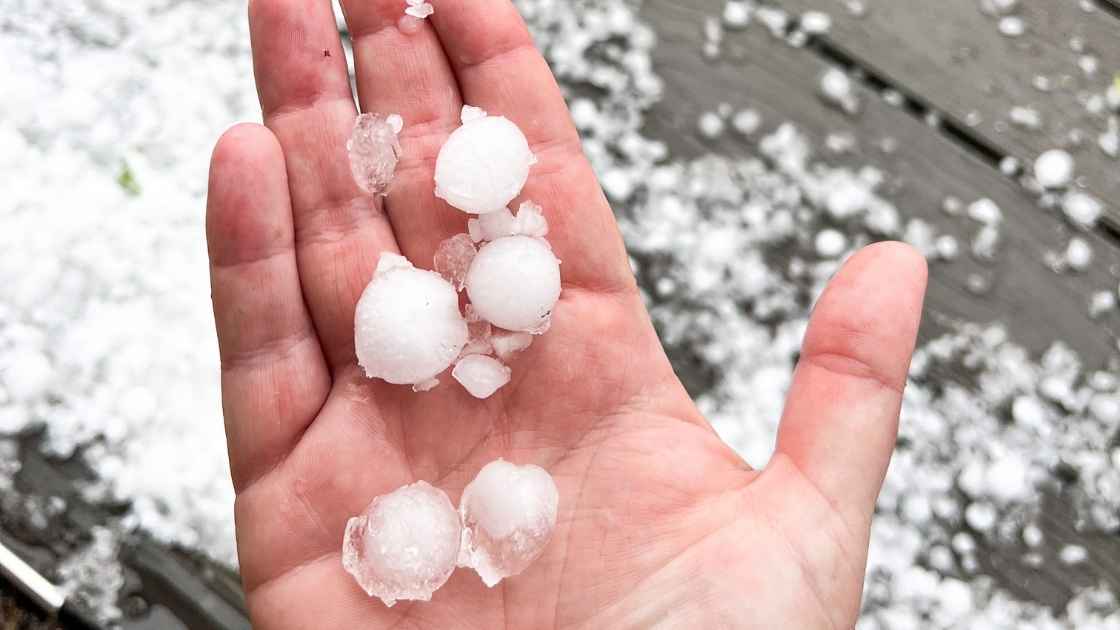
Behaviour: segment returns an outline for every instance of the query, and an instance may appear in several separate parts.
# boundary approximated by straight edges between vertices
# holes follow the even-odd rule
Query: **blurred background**
[[[1120,628],[1120,363],[1118,358],[1120,239],[1120,0],[517,0],[566,93],[587,150],[614,205],[654,321],[680,376],[718,430],[754,466],[765,466],[809,310],[823,285],[850,251],[879,239],[904,239],[923,251],[931,263],[930,295],[904,407],[900,439],[875,519],[860,630],[927,628]],[[0,541],[63,588],[101,624],[133,628],[247,628],[239,590],[203,227],[208,154],[219,133],[237,121],[258,120],[244,3],[228,0],[0,0],[0,55],[6,60],[0,108],[0,399]],[[57,626],[0,579],[0,630]]]

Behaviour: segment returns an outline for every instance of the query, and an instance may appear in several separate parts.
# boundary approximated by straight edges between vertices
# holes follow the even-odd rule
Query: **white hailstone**
[[[1110,425],[1114,425],[1120,421],[1120,399],[1113,395],[1101,394],[1096,394],[1091,399],[1089,405],[1089,410],[1093,417],[1099,421]]]
[[[436,196],[443,199],[452,206],[470,214],[482,214],[503,209],[519,194],[527,181],[530,169],[536,161],[525,136],[517,125],[504,117],[486,115],[484,111],[466,105],[462,114],[463,125],[453,132],[441,149],[435,167]]]
[[[401,153],[399,135],[403,128],[403,120],[401,116],[394,114],[386,116],[374,113],[361,113],[356,120],[347,147],[352,175],[360,188],[369,195],[385,194],[394,176]]]
[[[446,583],[457,563],[462,541],[462,524],[456,511],[445,492],[420,481],[373,500],[363,514],[349,519],[345,530],[342,552],[342,564],[369,596],[379,598],[390,608],[399,600],[414,600],[429,601],[433,593]]]
[[[808,34],[818,35],[827,33],[831,29],[832,21],[831,17],[827,14],[819,11],[808,11],[801,16],[799,24],[800,30]]]
[[[1002,212],[999,206],[993,201],[987,198],[983,198],[974,202],[968,206],[967,211],[968,216],[973,220],[986,225],[991,225],[998,224],[1002,219]]]
[[[477,252],[474,242],[468,234],[459,234],[443,241],[435,252],[433,262],[433,269],[452,284],[458,291],[463,289],[467,272]]]
[[[1010,119],[1013,125],[1027,129],[1035,130],[1040,128],[1042,123],[1041,114],[1035,108],[1020,106],[1015,106],[1010,111]]]
[[[492,587],[505,578],[520,574],[542,553],[556,526],[559,497],[558,489],[547,471],[535,465],[519,466],[498,458],[484,467],[463,492],[459,509],[463,527],[463,542],[459,565],[474,568],[486,585]]]
[[[452,377],[457,381],[474,397],[480,399],[486,399],[490,397],[499,389],[507,384],[511,378],[511,370],[499,361],[491,357],[479,354],[472,354],[461,359],[456,365],[452,372]]]
[[[1072,156],[1064,150],[1054,149],[1042,153],[1037,159],[1034,166],[1035,177],[1039,184],[1045,188],[1052,189],[1066,187],[1072,179],[1074,168],[1074,161]]]
[[[998,514],[995,508],[992,504],[985,502],[976,502],[971,504],[966,508],[965,515],[965,520],[969,526],[978,531],[985,532],[990,530],[995,526]]]
[[[1084,563],[1088,558],[1088,553],[1086,549],[1079,545],[1066,545],[1059,551],[1059,558],[1061,562],[1067,565],[1074,565]]]
[[[698,127],[700,132],[705,138],[712,139],[718,138],[724,133],[726,126],[724,120],[715,112],[705,112],[698,118]]]
[[[475,258],[467,275],[466,288],[472,304],[479,316],[497,326],[506,330],[542,334],[549,326],[551,313],[559,298],[561,291],[560,265],[546,240],[534,237],[517,235],[498,239],[483,246]]]
[[[859,101],[856,95],[852,79],[843,71],[837,68],[830,68],[821,76],[819,84],[819,92],[822,98],[829,104],[837,107],[851,116],[859,112]]]
[[[752,109],[744,109],[735,114],[732,119],[732,127],[739,133],[745,136],[753,135],[758,130],[761,125],[762,119],[758,112]]]
[[[830,215],[836,220],[844,220],[868,209],[872,199],[871,190],[867,184],[854,177],[845,177],[833,185],[826,193],[825,206]]]
[[[1070,192],[1062,199],[1062,208],[1065,215],[1071,222],[1080,227],[1087,228],[1094,226],[1099,218],[1103,211],[1102,203],[1096,198],[1088,194],[1080,192]]]
[[[939,257],[945,260],[954,260],[959,257],[960,250],[960,246],[958,241],[953,235],[941,235],[934,241],[934,247]]]
[[[1014,176],[1020,172],[1021,164],[1017,158],[1010,156],[1006,156],[999,162],[999,171],[1006,176]]]
[[[1003,503],[1008,503],[1025,499],[1030,495],[1032,488],[1028,463],[1018,456],[1012,453],[1007,453],[993,461],[986,471],[986,478],[987,494]]]
[[[1022,536],[1024,544],[1031,548],[1036,548],[1044,542],[1044,534],[1038,525],[1032,523],[1027,525],[1023,529]]]
[[[370,378],[378,378],[394,384],[409,384],[426,388],[433,385],[432,380],[450,366],[468,340],[468,325],[460,313],[457,290],[436,272],[417,269],[401,256],[385,253],[381,257],[374,277],[359,299],[355,316],[355,344],[358,361]]]
[[[7,359],[7,365],[0,374],[0,379],[9,396],[17,402],[25,402],[40,398],[50,386],[54,375],[54,369],[48,357],[36,350],[25,350],[12,353]]]
[[[728,0],[725,5],[722,18],[725,26],[730,29],[741,29],[746,27],[750,24],[751,16],[752,6],[743,0]]]
[[[407,0],[408,5],[404,12],[408,15],[420,19],[425,19],[434,13],[434,6],[424,0]]]
[[[496,333],[490,339],[491,345],[494,353],[501,361],[508,361],[517,354],[528,348],[533,343],[533,335],[521,332],[508,332],[504,333]]]
[[[1065,262],[1069,268],[1075,271],[1083,271],[1088,268],[1091,263],[1093,255],[1091,247],[1084,239],[1075,237],[1069,241],[1065,255]]]
[[[844,253],[848,246],[846,236],[838,230],[828,228],[817,233],[814,243],[817,254],[823,258],[835,258]]]
[[[998,21],[998,29],[1001,34],[1010,37],[1017,37],[1023,35],[1026,29],[1026,23],[1020,16],[1005,16]]]
[[[1115,80],[1109,87],[1105,94],[1105,102],[1110,109],[1115,112],[1120,112],[1120,80]]]
[[[549,228],[541,207],[533,202],[528,201],[521,203],[516,216],[509,209],[503,209],[481,215],[468,221],[468,231],[473,242],[490,241],[505,237],[519,235],[543,238],[548,234]]]

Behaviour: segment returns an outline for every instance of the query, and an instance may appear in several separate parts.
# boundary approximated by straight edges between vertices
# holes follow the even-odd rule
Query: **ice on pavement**
[[[383,253],[374,277],[361,296],[355,313],[355,344],[358,361],[370,378],[378,378],[394,384],[430,385],[430,381],[448,368],[468,341],[468,327],[459,310],[458,293],[453,285],[435,272],[417,269],[401,256]]]
[[[474,568],[487,586],[493,587],[505,578],[518,575],[540,556],[550,539],[556,526],[559,496],[555,482],[547,471],[535,465],[519,466],[499,458],[484,467],[462,493],[459,510],[463,525],[463,540],[459,565]]]
[[[361,515],[349,519],[345,531],[342,550],[342,565],[371,597],[378,597],[390,608],[399,600],[430,600],[433,593],[447,581],[456,566],[462,540],[460,518],[446,493],[421,480],[388,494],[375,498]]]
[[[433,264],[434,270],[454,285],[458,291],[463,289],[467,272],[477,252],[475,245],[470,236],[466,234],[458,234],[442,242],[435,252]]]
[[[547,330],[552,312],[561,294],[560,264],[546,240],[519,235],[500,238],[483,246],[475,258],[467,275],[466,290],[473,306],[480,316],[495,325],[506,330],[539,334]]]
[[[452,377],[457,381],[474,397],[480,399],[487,399],[510,381],[512,373],[510,369],[495,358],[481,354],[471,354],[461,359],[456,365],[452,372]]]
[[[371,195],[381,195],[385,194],[394,176],[401,154],[399,135],[403,128],[403,118],[397,114],[385,115],[374,113],[361,113],[356,120],[347,147],[352,172],[356,182],[363,191]]]
[[[439,152],[435,169],[436,195],[454,207],[471,214],[481,214],[502,210],[520,193],[526,182],[531,168],[536,161],[525,136],[517,125],[503,116],[479,115],[481,110],[465,107],[462,114],[463,124],[453,132]]]
[[[1063,188],[1069,184],[1073,177],[1074,165],[1073,157],[1066,151],[1059,149],[1054,149],[1042,153],[1036,160],[1034,167],[1035,178],[1042,187],[1049,189]]]

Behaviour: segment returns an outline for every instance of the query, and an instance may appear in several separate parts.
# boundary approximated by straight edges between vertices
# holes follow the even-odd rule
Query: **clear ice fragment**
[[[441,243],[434,255],[434,270],[454,285],[457,290],[462,290],[465,284],[466,275],[477,252],[474,242],[468,234],[457,234]]]
[[[555,482],[546,470],[534,465],[519,466],[498,458],[484,467],[463,492],[459,508],[463,526],[463,541],[459,565],[473,568],[487,586],[493,587],[505,578],[520,574],[543,553],[556,526],[559,495]]]
[[[490,397],[499,389],[507,384],[511,378],[511,370],[496,359],[482,354],[472,354],[461,359],[456,365],[452,372],[452,376],[473,396],[479,399],[486,399]]]
[[[374,499],[361,515],[349,519],[345,532],[342,551],[342,565],[371,597],[378,597],[390,608],[399,600],[430,600],[432,594],[445,583],[455,568],[462,540],[460,519],[447,495],[423,480]]]
[[[385,194],[394,176],[401,153],[399,134],[403,128],[403,119],[398,115],[385,115],[373,113],[362,113],[357,118],[347,146],[352,174],[359,187],[369,195],[381,195]]]
[[[508,361],[517,354],[528,348],[533,343],[533,335],[528,333],[512,332],[506,332],[491,335],[489,342],[495,355],[502,361]]]
[[[478,315],[500,328],[512,331],[540,334],[547,330],[552,312],[561,294],[560,262],[545,239],[519,235],[500,238],[483,246],[475,258],[467,275],[466,291]]]
[[[375,275],[359,300],[355,316],[355,347],[358,360],[369,378],[379,378],[394,384],[425,385],[449,367],[469,340],[467,324],[460,313],[458,293],[451,284],[435,272],[416,269],[403,257],[387,253],[382,255]]]
[[[463,348],[460,357],[476,354],[490,354],[495,350],[492,344],[493,334],[493,328],[490,322],[481,319],[474,310],[472,306],[468,304],[466,308],[466,319],[468,324],[469,338],[467,345]]]
[[[451,134],[438,155],[435,170],[436,195],[452,206],[470,214],[483,214],[503,209],[520,193],[536,160],[523,133],[517,125],[502,116],[478,116],[481,110],[464,108],[462,116],[465,123]]]
[[[410,2],[410,6],[405,9],[406,14],[419,19],[425,19],[434,13],[434,8],[430,3],[424,2],[414,4]]]

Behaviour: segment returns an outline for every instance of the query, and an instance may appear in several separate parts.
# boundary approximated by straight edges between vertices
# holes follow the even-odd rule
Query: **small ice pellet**
[[[969,526],[978,531],[986,532],[995,526],[998,514],[995,508],[992,504],[985,502],[977,502],[969,505],[965,511],[965,519]]]
[[[1067,186],[1072,179],[1074,168],[1074,159],[1068,152],[1058,149],[1054,149],[1042,153],[1037,159],[1034,166],[1035,178],[1042,187],[1049,189],[1055,189]]]
[[[837,68],[831,68],[822,75],[819,84],[819,92],[821,96],[827,103],[837,107],[851,116],[859,112],[859,101],[856,95],[852,80],[845,72]]]
[[[1083,546],[1077,545],[1066,545],[1059,551],[1059,558],[1063,564],[1070,565],[1074,565],[1083,563],[1088,560],[1088,552]]]
[[[407,0],[408,5],[404,12],[408,15],[420,19],[425,19],[434,13],[434,6],[424,0]]]
[[[1062,209],[1067,219],[1079,227],[1089,228],[1095,225],[1104,210],[1100,201],[1091,195],[1080,192],[1070,192],[1063,198]]]
[[[0,374],[0,381],[10,397],[18,402],[27,402],[40,398],[50,387],[54,374],[54,370],[50,361],[47,356],[37,350],[27,350],[11,353],[7,358],[7,366]]]
[[[832,21],[831,17],[826,13],[818,11],[808,11],[801,16],[799,26],[802,31],[808,34],[818,35],[825,34],[831,29]]]
[[[399,135],[403,128],[403,118],[395,114],[386,116],[374,113],[361,113],[356,120],[347,147],[352,175],[360,188],[369,195],[384,195],[394,177],[401,153]]]
[[[463,109],[463,124],[453,132],[439,152],[435,168],[436,196],[462,211],[471,214],[483,214],[504,209],[520,193],[528,178],[531,167],[536,161],[526,138],[518,126],[502,116],[478,115],[479,110],[468,106]]]
[[[1015,125],[1027,129],[1039,129],[1042,123],[1041,114],[1035,108],[1020,106],[1015,106],[1010,111],[1010,121]]]
[[[494,334],[490,340],[494,354],[502,361],[508,361],[517,354],[527,349],[533,343],[533,335],[521,332],[507,332]]]
[[[753,135],[759,128],[762,122],[761,117],[757,111],[752,109],[745,109],[736,113],[732,119],[732,127],[739,133],[745,136]]]
[[[723,134],[726,127],[724,120],[716,112],[704,112],[698,120],[698,127],[700,132],[705,138],[712,139],[717,138]]]
[[[487,399],[511,380],[511,370],[499,361],[491,357],[479,354],[472,354],[461,359],[456,365],[452,372],[452,377],[457,381],[474,397],[480,399]]]
[[[468,325],[460,313],[458,293],[453,285],[435,272],[417,269],[401,256],[383,253],[373,279],[359,299],[355,316],[355,345],[358,361],[370,378],[378,378],[394,384],[425,385],[449,367],[468,341]]]
[[[433,269],[451,283],[458,291],[464,288],[466,275],[477,252],[474,242],[468,234],[459,234],[443,241],[434,253]]]
[[[558,301],[561,291],[560,265],[546,240],[534,237],[518,235],[497,239],[483,246],[475,258],[467,275],[466,288],[473,307],[482,318],[501,328],[512,331],[541,334],[548,328],[552,311]]]
[[[548,234],[549,227],[541,206],[530,201],[526,201],[520,205],[516,216],[507,209],[481,215],[468,221],[468,231],[472,240],[476,242],[490,241],[509,236],[521,235],[542,238]]]
[[[985,225],[995,225],[1002,221],[1002,212],[999,206],[993,200],[986,198],[982,198],[968,205],[967,212],[969,218]]]
[[[361,515],[349,519],[345,531],[342,550],[342,566],[349,572],[368,595],[379,598],[390,608],[399,600],[414,600],[429,601],[433,593],[446,583],[455,568],[461,548],[462,528],[460,518],[446,493],[421,480],[388,494],[375,498]]]
[[[503,579],[520,574],[542,554],[553,533],[557,520],[559,493],[556,484],[548,472],[534,464],[521,466],[499,459],[485,466],[463,492],[459,509],[463,526],[463,542],[459,564],[474,569],[488,587],[493,587]]]
[[[998,27],[999,32],[1008,37],[1017,37],[1023,35],[1026,29],[1025,21],[1021,17],[1015,16],[1005,16],[999,20]]]
[[[1069,268],[1075,271],[1083,271],[1087,269],[1091,263],[1093,255],[1091,247],[1084,239],[1075,237],[1071,239],[1066,249],[1065,260]]]
[[[750,23],[751,17],[752,6],[743,0],[728,0],[725,5],[722,17],[723,23],[727,28],[735,30],[747,27]]]
[[[845,235],[837,230],[829,228],[822,230],[816,235],[814,243],[817,254],[823,258],[835,258],[843,254],[847,247],[847,239]]]

